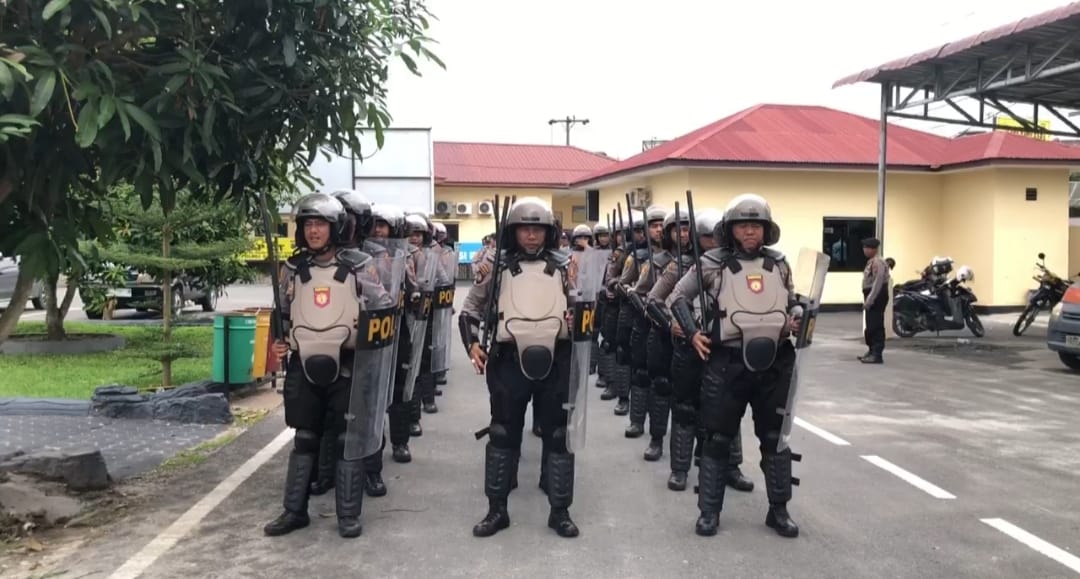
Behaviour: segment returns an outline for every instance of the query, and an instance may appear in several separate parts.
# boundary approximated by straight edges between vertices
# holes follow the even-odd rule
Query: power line
[[[586,125],[590,122],[589,119],[580,119],[568,116],[563,119],[553,119],[549,120],[549,126],[552,126],[556,124],[565,124],[565,142],[566,146],[570,146],[570,136],[571,128],[576,124]]]

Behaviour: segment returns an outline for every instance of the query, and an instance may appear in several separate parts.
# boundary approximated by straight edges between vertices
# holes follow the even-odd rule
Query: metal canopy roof
[[[887,115],[946,123],[993,128],[995,124],[987,123],[986,108],[1005,114],[1029,131],[1074,137],[1080,135],[1080,128],[1061,109],[1080,109],[1080,1],[1060,7],[904,58],[895,60],[844,78],[834,83],[833,88],[861,82],[880,83],[886,91],[883,104]],[[1040,115],[1044,121],[1054,117],[1069,130],[1049,130],[1039,127]],[[1009,103],[1031,105],[1035,113],[1020,115],[1010,109]],[[960,106],[956,100],[962,97],[973,100],[979,105],[977,114]],[[944,103],[948,108],[939,106],[930,108],[933,103]]]

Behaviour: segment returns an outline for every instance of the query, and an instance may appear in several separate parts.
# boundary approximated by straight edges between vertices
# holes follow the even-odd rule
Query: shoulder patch
[[[623,268],[626,269],[633,267],[635,260],[632,254],[626,257],[623,264]]]

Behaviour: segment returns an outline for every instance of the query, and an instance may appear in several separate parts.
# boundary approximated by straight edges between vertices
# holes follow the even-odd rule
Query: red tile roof
[[[434,142],[434,167],[436,184],[447,185],[518,187],[563,188],[591,173],[613,164],[615,160],[603,155],[567,146],[450,142]]]
[[[747,109],[639,154],[594,172],[573,185],[580,186],[606,179],[664,165],[805,165],[819,167],[868,167],[878,165],[879,121],[822,106],[761,104]],[[1080,152],[1074,148],[1004,132],[952,139],[889,123],[888,128],[888,167],[932,170],[955,164],[994,160],[1080,161]]]

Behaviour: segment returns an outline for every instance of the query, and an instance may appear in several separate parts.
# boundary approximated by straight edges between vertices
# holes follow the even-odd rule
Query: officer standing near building
[[[316,193],[305,196],[297,202],[295,216],[297,230],[295,243],[300,252],[287,260],[283,272],[283,297],[287,303],[280,305],[288,330],[288,342],[274,342],[273,353],[280,358],[289,353],[283,394],[286,424],[296,430],[293,449],[289,456],[284,497],[284,512],[264,527],[265,534],[271,536],[283,535],[309,525],[308,504],[310,479],[317,461],[320,437],[325,430],[334,433],[338,439],[335,491],[339,534],[343,537],[359,537],[364,477],[363,460],[345,460],[345,416],[353,393],[358,326],[365,300],[380,298],[369,295],[380,282],[370,263],[372,257],[356,249],[342,249],[348,242],[347,215],[341,203],[329,195]]]
[[[571,357],[570,326],[573,307],[569,273],[569,256],[558,250],[559,232],[549,206],[536,197],[519,198],[511,207],[499,236],[503,254],[497,257],[494,271],[471,288],[458,320],[462,339],[476,372],[486,374],[490,398],[491,423],[484,431],[490,438],[486,446],[485,469],[485,490],[489,503],[488,513],[473,529],[474,536],[488,537],[510,525],[507,503],[520,453],[527,405],[535,393],[541,412],[547,495],[551,509],[547,525],[562,537],[576,537],[580,532],[567,511],[573,500],[575,456],[567,448],[567,401]],[[490,352],[484,352],[479,327],[486,322],[485,332],[493,332]]]
[[[701,424],[699,415],[702,373],[702,361],[683,333],[680,325],[674,322],[670,328],[674,336],[671,369],[672,390],[673,394],[671,416],[670,458],[671,472],[668,482],[668,488],[675,491],[685,491],[696,440],[699,455],[704,441],[704,435],[698,436]],[[737,431],[731,443],[729,462],[723,476],[727,485],[739,491],[752,492],[755,484],[743,474],[740,467],[743,459],[741,431]],[[699,255],[719,247],[714,233],[723,216],[719,210],[705,209],[695,216]],[[677,262],[669,265],[649,296],[650,303],[660,307],[662,299],[666,306],[670,304],[672,291],[679,280]],[[682,252],[683,266],[682,271],[684,276],[694,274],[693,253]],[[695,320],[700,324],[701,317],[700,298],[694,300]]]
[[[768,248],[779,240],[780,228],[772,219],[768,203],[759,195],[745,194],[732,199],[714,235],[722,240],[722,246],[701,256],[700,274],[686,275],[675,287],[671,307],[673,316],[707,367],[701,387],[701,411],[706,437],[699,467],[697,535],[716,535],[724,496],[723,472],[729,461],[730,445],[737,432],[747,404],[752,407],[755,432],[759,440],[769,505],[765,524],[784,537],[797,537],[799,530],[786,509],[792,490],[792,454],[790,448],[779,449],[784,420],[778,411],[786,406],[796,358],[790,333],[799,331],[801,310],[794,295],[791,268],[782,253]],[[709,335],[705,334],[694,318],[691,302],[705,290],[715,306]]]
[[[864,255],[867,259],[862,283],[863,307],[865,319],[864,339],[869,351],[858,358],[862,363],[877,364],[883,363],[883,352],[885,345],[885,312],[889,298],[889,267],[878,254],[880,242],[877,238],[869,238],[862,241]]]
[[[669,253],[661,247],[664,219],[668,212],[662,207],[652,206],[644,210],[647,236],[647,241],[639,247],[631,257],[634,261],[633,267],[624,267],[623,278],[619,281],[626,286],[626,292],[633,317],[629,348],[631,370],[629,424],[624,433],[628,439],[643,436],[645,420],[653,400],[651,383],[648,370],[648,338],[652,324],[646,314],[645,301],[659,275],[673,259]],[[660,416],[656,412],[656,419],[650,417],[650,433],[653,438],[650,444],[650,453],[662,452],[662,440],[667,428],[665,412],[664,424],[653,423]]]

